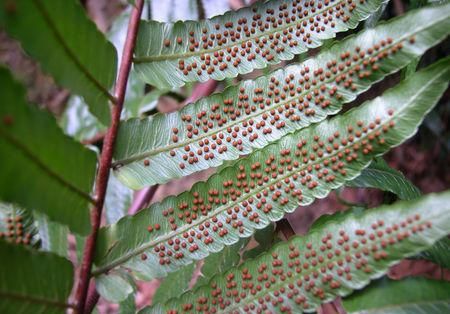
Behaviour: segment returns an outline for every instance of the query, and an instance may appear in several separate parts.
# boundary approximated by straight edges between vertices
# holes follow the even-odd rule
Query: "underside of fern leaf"
[[[183,86],[185,82],[204,81],[209,79],[222,80],[228,77],[232,77],[285,60],[290,60],[296,55],[321,45],[323,40],[335,37],[336,33],[355,28],[360,21],[365,19],[387,0],[331,0],[307,1],[303,0],[283,1],[259,1],[250,7],[202,21],[196,22],[159,23],[154,21],[141,22],[135,54],[135,68],[145,82],[160,88]]]
[[[346,296],[354,290],[366,286],[370,281],[383,275],[391,265],[430,246],[436,241],[450,232],[450,191],[440,194],[430,195],[415,202],[403,202],[366,211],[358,215],[351,212],[321,218],[321,224],[304,237],[296,237],[288,242],[276,246],[269,252],[215,277],[206,285],[177,299],[173,299],[166,304],[145,309],[141,313],[262,313],[294,313],[313,312],[323,303],[330,301],[339,296]]]
[[[47,216],[37,211],[30,211],[16,205],[0,202],[0,239],[13,244],[43,251],[53,252],[63,257],[67,257],[68,249],[68,238],[69,230],[67,226],[54,222],[49,220]]]
[[[424,116],[436,103],[448,85],[450,62],[447,58],[417,73],[380,97],[342,115],[286,136],[279,141],[258,151],[213,175],[205,182],[198,183],[189,191],[174,197],[169,197],[132,217],[125,217],[116,224],[102,229],[99,236],[94,274],[98,275],[118,266],[124,266],[138,273],[142,272],[154,277],[161,277],[211,253],[219,251],[226,245],[236,243],[240,238],[252,235],[255,229],[262,229],[271,221],[278,221],[286,213],[294,211],[299,205],[308,205],[316,198],[323,198],[332,190],[357,176],[370,162],[373,157],[384,153],[413,135]]]
[[[32,217],[29,212],[17,206],[10,204],[0,203],[0,239],[9,243],[30,247],[39,247],[39,236]]]
[[[121,123],[113,163],[115,175],[127,186],[136,189],[184,176],[203,169],[220,166],[225,160],[234,160],[241,156],[263,147],[287,134],[324,119],[342,109],[343,104],[352,101],[374,83],[403,67],[450,34],[450,4],[416,11],[373,29],[367,30],[356,36],[352,36],[315,57],[300,64],[292,65],[252,81],[244,81],[237,86],[226,89],[223,93],[204,98],[180,111],[166,115],[159,114],[143,119],[132,119]]]

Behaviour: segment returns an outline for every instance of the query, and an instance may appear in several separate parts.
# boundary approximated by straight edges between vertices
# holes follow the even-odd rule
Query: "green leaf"
[[[131,119],[121,124],[114,156],[114,172],[123,183],[132,188],[136,189],[184,176],[203,169],[220,166],[225,160],[234,160],[255,150],[263,147],[287,134],[308,126],[340,111],[344,103],[352,101],[374,83],[405,66],[412,60],[443,39],[450,33],[450,3],[443,6],[416,11],[372,29],[368,29],[337,44],[317,56],[302,63],[292,65],[252,81],[244,81],[240,85],[226,89],[223,93],[204,98],[178,112],[165,115],[157,114],[145,119]]]
[[[427,250],[418,255],[423,258],[424,258],[433,262],[440,266],[450,270],[450,240],[448,237],[439,241],[428,250]]]
[[[152,303],[163,303],[174,297],[178,297],[185,292],[189,290],[189,284],[192,278],[194,271],[196,267],[195,263],[192,263],[170,274],[162,280],[163,281],[157,290],[152,299]]]
[[[37,211],[34,211],[33,214],[40,241],[40,249],[44,251],[52,252],[60,256],[68,258],[69,248],[68,238],[69,234],[69,229],[64,225],[59,224],[49,220],[45,215]]]
[[[372,28],[376,26],[379,22],[385,11],[388,4],[388,2],[384,2],[382,5],[365,20],[364,25],[365,28]]]
[[[362,171],[360,175],[351,181],[347,182],[345,186],[354,187],[376,188],[385,191],[389,191],[397,195],[400,199],[411,200],[420,197],[421,194],[419,189],[413,184],[400,172],[388,166],[384,159],[380,158],[376,158],[367,168]],[[446,238],[439,241],[428,250],[421,253],[419,257],[427,259],[445,268],[450,269],[450,239]]]
[[[414,60],[404,69],[403,69],[401,74],[402,78],[402,79],[407,77],[415,72],[416,72],[418,66],[420,62],[420,57],[419,57]],[[415,1],[417,0],[414,0],[410,1],[409,10],[410,10],[425,6],[427,4],[427,0],[423,0]]]
[[[9,34],[20,41],[25,51],[32,57],[39,61],[42,69],[52,75],[59,84],[84,97],[89,106],[90,111],[100,119],[105,125],[109,125],[110,115],[108,103],[113,97],[108,93],[115,79],[117,63],[116,53],[114,48],[97,29],[95,25],[86,15],[84,10],[79,1],[73,0],[60,1],[56,0],[0,0],[0,26],[6,29]]]
[[[222,273],[234,266],[238,265],[240,258],[239,252],[247,243],[246,239],[240,239],[242,240],[233,245],[225,247],[222,251],[210,255],[204,259],[203,264],[200,271],[200,275],[192,289],[196,287],[207,283],[215,274]],[[172,273],[165,277],[152,299],[153,304],[166,302],[170,299],[181,296],[186,291],[190,290],[189,286],[196,266],[194,262]]]
[[[270,247],[272,243],[277,236],[275,232],[276,231],[275,226],[276,228],[275,224],[269,224],[268,226],[263,229],[260,229],[256,231],[254,235],[254,239],[261,245],[268,247]]]
[[[114,274],[103,275],[98,277],[95,282],[98,293],[104,298],[109,301],[114,303],[118,303],[126,300],[130,294],[132,294],[134,290],[132,285],[125,279],[119,274],[113,273]]]
[[[67,300],[72,289],[73,279],[73,271],[72,264],[67,260],[61,257],[47,253],[32,251],[16,245],[11,245],[0,240],[0,256],[2,256],[0,264],[0,312],[3,313],[66,313],[66,308],[68,307]]]
[[[133,117],[137,117],[141,116],[146,112],[148,112],[157,109],[158,101],[159,99],[166,91],[156,89],[146,94],[145,96],[140,99],[139,103],[136,103],[135,107],[132,108],[133,115],[130,116]]]
[[[139,112],[141,100],[144,96],[145,87],[145,83],[139,79],[134,68],[131,68],[128,79],[125,96],[124,104],[121,116],[122,119],[126,119],[132,117],[137,117]],[[106,35],[107,37],[115,47],[118,53],[118,59],[122,59],[122,53],[128,28],[128,24],[131,15],[132,7],[128,7],[115,19]],[[142,14],[145,14],[145,6]]]
[[[345,1],[333,0],[335,1],[300,3],[296,1],[263,1],[237,11],[230,11],[210,19],[197,22],[191,21],[171,23],[162,23],[154,21],[141,21],[135,52],[135,68],[144,81],[159,88],[183,86],[186,82],[214,80],[221,80],[263,68],[270,64],[276,64],[284,60],[291,60],[296,55],[321,45],[323,40],[335,37],[336,33],[355,28],[361,20],[365,19],[382,4],[384,0],[355,1],[350,4]],[[280,19],[279,14],[284,14]]]
[[[437,314],[446,313],[450,307],[450,283],[448,282],[419,278],[407,278],[400,281],[389,280],[385,278],[382,280],[376,281],[364,289],[343,300],[343,306],[348,313],[373,314],[419,314],[423,313],[432,314]]]
[[[212,277],[217,274],[223,273],[232,267],[238,265],[241,258],[239,253],[242,248],[248,243],[248,239],[242,239],[234,244],[229,246],[225,246],[224,249],[219,252],[210,255],[204,259],[204,263],[201,269],[201,275],[198,279],[194,287],[197,287],[205,284],[209,282]]]
[[[203,313],[207,312],[222,313],[249,312],[256,313],[260,310],[268,310],[274,313],[290,312],[295,313],[312,312],[322,304],[330,301],[339,296],[349,295],[352,291],[364,287],[373,279],[378,278],[388,271],[389,267],[406,257],[410,256],[428,247],[450,231],[450,191],[443,193],[431,195],[417,201],[401,202],[391,206],[385,206],[356,215],[349,212],[331,215],[321,229],[317,229],[303,237],[295,236],[290,241],[275,246],[267,253],[254,260],[247,261],[241,265],[213,278],[209,284],[187,293],[180,298],[154,308],[148,308],[140,313],[179,313]]]
[[[90,113],[87,105],[81,97],[75,95],[70,97],[61,118],[59,122],[60,127],[63,129],[64,133],[72,137],[81,142],[82,141],[91,139],[101,133],[105,133],[107,128],[94,116]]]
[[[63,257],[68,257],[68,237],[69,231],[67,227],[54,222],[49,221],[45,215],[36,211],[31,212],[18,206],[12,204],[0,203],[0,238],[4,238],[7,242],[34,248],[44,251],[55,253]]]
[[[87,103],[80,97],[75,95],[70,97],[59,123],[64,132],[80,141],[92,139],[97,135],[106,132],[107,127],[103,124],[90,112]],[[146,105],[143,101],[145,85],[138,77],[134,69],[131,69],[128,80],[125,96],[124,106],[122,111],[121,118],[124,119],[132,117],[138,117],[141,112],[141,107]],[[132,7],[128,7],[116,18],[112,24],[110,29],[106,34],[107,39],[114,45],[118,54],[120,60],[124,44]]]
[[[250,258],[254,258],[269,250],[273,245],[277,243],[282,241],[278,236],[276,232],[275,225],[273,222],[266,227],[255,231],[254,238],[258,243],[259,245],[249,250],[246,250],[243,254],[243,260],[246,260]]]
[[[112,224],[117,222],[121,218],[127,214],[133,200],[134,191],[125,186],[119,181],[114,176],[110,175],[107,187],[107,191],[105,199],[105,216],[107,224]]]
[[[130,294],[127,298],[127,299],[120,303],[119,306],[119,314],[125,314],[136,313],[135,297],[134,294]]]
[[[241,238],[249,237],[254,231],[282,218],[284,214],[294,211],[300,205],[309,205],[314,199],[325,197],[332,189],[336,189],[355,177],[369,164],[373,157],[383,154],[391,148],[400,144],[413,135],[427,112],[432,108],[447,87],[450,68],[450,57],[417,73],[380,97],[346,113],[284,137],[279,141],[236,162],[233,167],[224,168],[206,181],[195,184],[190,191],[168,198],[141,211],[134,216],[125,217],[116,224],[100,230],[93,274],[98,275],[119,266],[146,271],[150,276],[161,277],[209,254],[222,250],[224,245],[234,244]],[[143,252],[148,257],[144,262],[139,258]]]
[[[95,173],[96,161],[95,154],[63,134],[50,114],[26,103],[24,88],[14,81],[5,69],[0,69],[0,81],[2,100],[0,108],[0,154],[2,162],[0,164],[0,199],[9,202],[17,203],[27,209],[40,211],[44,213],[52,220],[68,225],[73,231],[81,233],[89,233],[90,227],[88,206],[92,201],[90,193]]]
[[[420,197],[421,194],[419,189],[413,184],[399,171],[392,168],[381,158],[376,158],[367,168],[362,171],[360,175],[351,181],[347,182],[345,186],[353,187],[376,188],[385,191],[391,192],[397,195],[400,199],[409,200]]]

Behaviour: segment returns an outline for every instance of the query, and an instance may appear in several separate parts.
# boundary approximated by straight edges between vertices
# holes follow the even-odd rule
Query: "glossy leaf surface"
[[[19,314],[36,313],[65,313],[67,306],[67,300],[72,289],[73,279],[73,273],[72,264],[64,258],[47,253],[32,251],[23,247],[6,243],[0,240],[0,256],[2,256],[0,271],[0,313],[15,313]],[[46,277],[43,281],[43,273]]]
[[[154,277],[161,277],[209,254],[222,250],[224,245],[230,245],[253,234],[256,229],[262,229],[272,221],[280,220],[285,213],[293,212],[299,205],[308,205],[316,198],[323,198],[333,189],[337,188],[358,175],[369,164],[373,157],[384,153],[413,135],[427,112],[432,108],[447,87],[450,68],[450,59],[445,59],[416,74],[380,97],[342,115],[284,137],[279,141],[240,160],[232,166],[221,170],[206,181],[194,185],[191,190],[174,197],[169,197],[132,217],[125,217],[116,224],[102,229],[99,236],[94,274],[98,275],[118,266],[124,266]],[[146,260],[141,259],[142,252],[146,254]]]
[[[221,80],[274,64],[291,59],[296,55],[321,45],[323,40],[335,37],[337,33],[356,27],[359,22],[365,19],[380,6],[383,0],[368,0],[356,1],[328,0],[312,2],[308,1],[272,1],[260,1],[250,7],[228,12],[223,15],[197,22],[191,21],[172,23],[161,23],[154,21],[141,21],[135,52],[135,68],[144,81],[159,88],[183,86],[186,82],[199,81],[203,82],[210,79]]]
[[[160,285],[157,290],[152,299],[152,304],[159,303],[163,303],[167,301],[172,298],[177,297],[189,290],[189,284],[193,276],[194,271],[196,267],[196,263],[192,263],[180,269],[175,272],[171,273],[166,277],[165,277]]]
[[[363,314],[439,314],[448,312],[450,308],[450,282],[440,281],[422,278],[406,278],[399,281],[385,279],[375,282],[364,289],[343,300],[343,305],[348,313]]]
[[[340,213],[321,219],[321,225],[303,237],[295,236],[290,241],[275,246],[267,253],[215,277],[206,285],[192,292],[188,292],[178,299],[174,299],[162,305],[149,308],[141,313],[228,313],[257,313],[267,310],[273,313],[291,312],[295,313],[312,312],[322,304],[330,301],[339,296],[346,296],[354,290],[363,288],[373,279],[378,278],[388,271],[389,267],[398,262],[403,258],[415,254],[431,245],[450,231],[450,191],[440,194],[430,195],[417,201],[400,202],[390,206],[385,206],[356,215],[352,212]],[[408,294],[409,289],[403,292]]]
[[[90,140],[99,134],[105,133],[107,128],[93,115],[89,112],[89,108],[82,98],[76,95],[73,95],[68,100],[64,111],[58,122],[63,132],[81,142],[83,141]]]
[[[400,172],[388,166],[386,162],[381,158],[377,158],[365,169],[361,173],[358,177],[346,183],[346,186],[353,187],[375,188],[393,193],[403,200],[411,200],[420,197],[421,194],[419,189]],[[437,242],[429,249],[419,254],[418,257],[427,259],[445,268],[450,269],[450,238],[445,238]]]
[[[392,168],[382,159],[378,158],[373,161],[370,166],[363,170],[360,176],[351,181],[346,183],[346,186],[355,187],[376,188],[385,191],[389,191],[397,195],[400,199],[409,200],[419,197],[421,194],[419,189],[414,185],[400,172]]]
[[[340,111],[344,103],[352,101],[374,83],[405,66],[412,60],[443,39],[450,33],[450,4],[416,11],[372,29],[366,30],[335,45],[316,56],[300,64],[295,64],[252,81],[245,81],[234,87],[227,88],[224,92],[201,99],[177,112],[165,115],[157,114],[145,119],[131,119],[121,124],[114,156],[114,172],[123,183],[134,189],[165,182],[171,179],[181,177],[203,169],[220,166],[225,160],[235,160],[241,156],[263,147],[287,134],[308,126]]]
[[[17,203],[27,209],[40,211],[44,213],[52,220],[68,225],[74,232],[87,233],[90,229],[88,205],[91,201],[90,192],[92,187],[96,166],[96,158],[95,154],[63,134],[50,114],[26,103],[24,88],[14,81],[9,73],[5,69],[0,69],[0,87],[2,98],[2,104],[0,108],[0,173],[0,199],[7,202]]]
[[[419,256],[420,257],[424,258],[433,262],[442,267],[450,270],[450,238],[447,237],[439,241],[432,247],[428,250],[421,253]]]
[[[113,303],[117,303],[125,301],[134,291],[133,287],[128,280],[119,274],[113,273],[115,274],[110,274],[101,276],[96,279],[96,288],[99,294],[108,301]]]
[[[238,265],[241,259],[240,250],[248,243],[248,239],[242,239],[233,245],[224,247],[224,249],[219,252],[210,255],[204,259],[204,263],[201,269],[201,274],[196,283],[194,287],[197,287],[203,285],[208,282],[214,275],[223,273],[232,267]]]
[[[121,218],[127,215],[129,209],[133,201],[134,191],[125,186],[112,175],[110,175],[108,182],[107,190],[105,200],[105,216],[107,224],[115,223]]]
[[[110,115],[108,102],[111,97],[109,91],[115,79],[117,62],[115,49],[105,38],[92,21],[86,16],[85,11],[78,0],[14,0],[0,0],[0,25],[13,37],[20,41],[25,51],[39,62],[43,70],[52,75],[57,83],[84,97],[89,106],[90,111],[100,119],[105,125],[109,125]]]

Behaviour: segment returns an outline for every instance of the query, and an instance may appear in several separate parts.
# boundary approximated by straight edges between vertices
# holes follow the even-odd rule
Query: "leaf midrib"
[[[31,303],[44,305],[46,308],[49,307],[64,308],[62,309],[71,308],[75,308],[75,305],[68,303],[66,303],[48,298],[44,298],[32,296],[20,293],[13,293],[4,291],[0,291],[0,297],[5,298],[13,299],[19,301]]]
[[[277,108],[293,100],[303,96],[310,92],[309,90],[301,93],[294,97],[290,98],[275,105],[267,107],[263,110],[247,116],[241,119],[237,119],[230,123],[218,128],[213,131],[205,133],[197,137],[174,144],[169,145],[142,153],[132,155],[131,157],[117,160],[112,163],[111,167],[120,167],[148,157],[150,157],[158,154],[185,146],[196,142],[227,129],[228,127],[232,127],[245,121],[261,115]],[[442,18],[444,19],[434,20],[429,24],[412,32],[406,34],[398,38],[398,40],[392,42],[392,44],[387,44],[384,48],[379,50],[380,52],[385,51],[396,45],[398,43],[413,35],[421,32],[426,29],[435,25],[446,19],[447,17]],[[362,64],[363,61],[369,59],[373,56],[366,54],[365,58],[359,59],[351,68],[347,68],[344,73],[347,73],[357,65]],[[330,76],[330,78],[323,81],[323,85],[328,84],[343,73],[338,74]],[[371,82],[375,83],[381,80],[388,75],[399,70],[396,68],[377,80]],[[297,129],[282,135],[282,136],[298,131]]]
[[[308,15],[308,17],[303,18],[290,23],[285,26],[262,33],[258,35],[251,36],[228,45],[218,46],[215,48],[191,52],[186,51],[185,53],[169,54],[162,55],[162,54],[151,56],[143,56],[135,57],[133,60],[134,63],[148,63],[156,61],[163,61],[176,59],[183,58],[187,58],[193,56],[198,56],[202,54],[208,53],[212,53],[217,51],[226,50],[226,48],[233,47],[237,45],[240,45],[245,42],[254,40],[254,39],[280,32],[306,20],[313,16],[316,16],[340,4],[346,0],[339,0],[334,4],[322,9],[317,11],[312,15]]]
[[[164,235],[156,240],[143,245],[141,247],[129,252],[122,257],[93,271],[93,275],[97,275],[107,271],[110,269],[122,264],[133,257],[160,243],[176,236],[208,220],[224,211],[228,208],[230,208],[267,188],[267,187],[287,178],[295,173],[305,169],[310,165],[316,164],[341,152],[349,146],[345,145],[333,153],[317,159],[312,163],[305,164],[304,166],[292,171],[281,177],[277,178],[277,180],[271,181],[259,188],[234,201],[233,205],[221,206],[219,207],[213,212],[203,218],[196,221],[196,223],[183,226],[178,229],[176,233]],[[410,97],[408,102],[403,105],[393,116],[389,117],[382,123],[369,132],[362,136],[356,141],[349,143],[350,146],[360,142],[368,137],[368,136],[377,131],[385,124],[396,118],[400,117],[402,113],[422,92],[438,78],[442,75],[442,72],[429,80],[418,89],[413,97]],[[346,180],[351,180],[359,174],[355,174],[353,178],[349,178]],[[366,165],[370,164],[370,161],[367,161]],[[306,203],[302,205],[308,205]]]
[[[95,200],[87,193],[76,186],[72,184],[72,182],[68,181],[53,170],[49,167],[23,143],[19,140],[14,137],[7,132],[0,128],[0,138],[2,138],[19,151],[28,159],[46,174],[51,178],[58,182],[69,190],[76,194],[80,197],[84,199],[93,204],[95,203]]]
[[[262,295],[264,295],[277,290],[282,287],[286,286],[290,283],[297,281],[299,276],[293,276],[290,280],[288,279],[283,282],[276,285],[272,285],[269,289],[265,288],[264,292],[260,292],[252,296],[245,304],[249,304]],[[302,276],[309,275],[313,274],[313,272],[318,270],[321,266],[326,265],[331,262],[334,262],[344,257],[333,254],[333,258],[325,261],[321,263],[319,262],[316,267],[307,269],[301,272]],[[240,307],[244,305],[242,303],[238,306],[234,306],[228,309],[227,308],[227,312]],[[359,252],[363,253],[362,250],[354,250],[352,256]],[[381,240],[377,237],[375,241],[372,242],[381,243]],[[427,219],[430,220],[434,220],[433,217],[435,216],[432,216]],[[414,252],[407,256],[411,256],[416,253]],[[417,252],[421,251],[416,249],[415,251]],[[351,289],[354,290],[354,288]],[[222,312],[217,312],[220,313]],[[370,279],[370,275],[369,276]]]
[[[194,224],[185,225],[177,229],[176,233],[164,235],[156,240],[143,245],[120,258],[116,259],[116,261],[92,271],[94,276],[105,272],[125,262],[135,256],[154,246],[178,235],[199,225],[226,210],[268,188],[269,186],[281,181],[292,176],[292,175],[308,168],[308,166],[317,164],[338,154],[350,146],[360,142],[368,137],[368,136],[381,129],[382,126],[393,119],[393,117],[388,119],[370,132],[366,133],[365,136],[361,136],[358,140],[351,142],[347,145],[341,147],[331,154],[324,155],[323,157],[315,160],[311,163],[306,164],[290,172],[286,172],[286,174],[272,181],[268,181],[266,184],[243,196],[237,199],[227,206],[220,206],[215,211],[200,219]],[[309,205],[313,200],[306,202],[301,206]],[[348,180],[354,179],[351,176]],[[367,161],[367,166],[371,161]],[[400,114],[401,110],[397,113]]]
[[[67,55],[74,63],[89,81],[91,81],[95,86],[105,96],[114,104],[116,103],[116,98],[112,95],[108,91],[90,72],[81,62],[76,56],[76,55],[65,42],[64,37],[59,31],[47,10],[41,1],[42,0],[32,0],[35,4],[37,8],[40,12],[45,22],[52,32],[58,43],[60,44]]]
[[[434,79],[427,81],[427,83],[422,86],[410,100],[407,105],[405,105],[399,110],[397,115],[395,116],[399,116],[401,112],[402,113],[404,109],[408,107],[410,103],[412,103],[421,93],[424,90],[433,82],[435,78],[440,76],[442,74],[440,73],[440,74],[435,76]],[[380,128],[381,128],[382,125],[394,119],[394,116],[392,116],[386,120],[387,121],[382,124],[381,124],[371,132],[372,133],[376,130]],[[427,219],[432,220],[432,216]],[[282,286],[282,285],[278,284],[277,287]],[[362,137],[358,140],[361,141],[363,137]],[[370,134],[370,133],[367,133],[366,137]],[[368,162],[367,165],[371,163],[369,162]],[[410,254],[413,255],[414,253]],[[273,289],[268,289],[271,290]]]
[[[305,169],[310,165],[316,164],[341,152],[349,146],[343,146],[332,154],[327,155],[314,161],[314,163],[309,163],[290,173],[278,178],[255,190],[236,200],[232,204],[234,205],[221,206],[211,213],[203,218],[198,220],[195,224],[186,225],[179,228],[176,233],[164,235],[156,240],[143,245],[139,248],[133,250],[121,257],[110,263],[96,269],[91,273],[96,276],[124,263],[135,256],[160,243],[176,236],[198,225],[199,225],[224,211],[228,208],[230,208],[250,197],[262,191],[268,187],[290,176],[294,173]],[[409,98],[409,101],[402,106],[394,115],[388,118],[382,123],[369,132],[362,136],[356,141],[348,143],[353,145],[360,142],[368,137],[368,136],[377,131],[385,124],[391,121],[391,120],[399,118],[405,109],[409,107],[422,92],[424,90],[428,88],[428,86],[433,84],[436,79],[440,77],[445,70],[444,70],[421,86],[421,88],[417,89],[415,95]],[[346,181],[353,179],[360,174],[356,174],[352,177],[349,177]],[[369,159],[366,164],[366,166],[371,163]],[[307,205],[309,203],[304,203],[303,206]]]

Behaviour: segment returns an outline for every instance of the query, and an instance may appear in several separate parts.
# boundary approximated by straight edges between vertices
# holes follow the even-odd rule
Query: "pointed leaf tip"
[[[450,231],[450,191],[434,194],[412,202],[403,202],[366,211],[359,215],[354,215],[350,212],[330,215],[320,228],[304,236],[296,236],[289,241],[275,246],[269,252],[215,277],[206,285],[165,303],[144,309],[141,314],[159,312],[164,313],[259,313],[269,310],[274,313],[290,312],[295,313],[306,313],[313,312],[322,304],[330,301],[339,296],[348,296],[353,290],[360,289],[369,284],[370,280],[378,278],[387,272],[390,266],[405,258],[427,248]],[[373,308],[373,300],[369,300],[366,305]],[[423,295],[418,291],[413,291],[417,295]],[[381,299],[380,303],[388,303]]]

